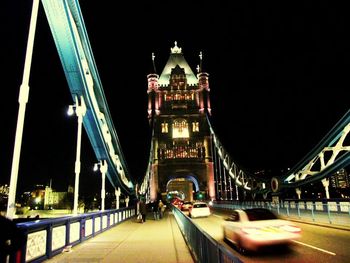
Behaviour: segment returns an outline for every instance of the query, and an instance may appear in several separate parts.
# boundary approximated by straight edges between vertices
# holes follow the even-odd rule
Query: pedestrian
[[[26,237],[23,231],[17,227],[17,225],[11,220],[1,215],[0,216],[0,227],[1,231],[0,240],[0,262],[8,262],[8,256],[12,254],[13,255],[23,247],[26,241]]]
[[[143,198],[142,197],[139,203],[139,205],[140,213],[142,218],[141,219],[141,223],[147,222],[146,221],[146,217],[147,209],[146,204]]]
[[[165,208],[163,203],[162,200],[159,200],[158,206],[159,208],[159,218],[161,219],[163,216],[164,210]]]
[[[155,220],[159,220],[159,209],[158,200],[154,200],[152,203],[152,208],[154,219]]]

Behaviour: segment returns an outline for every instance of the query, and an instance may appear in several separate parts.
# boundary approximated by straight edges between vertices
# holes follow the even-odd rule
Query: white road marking
[[[320,251],[334,256],[337,254],[317,247],[301,242],[293,240],[293,242],[297,243],[298,244],[306,246]]]

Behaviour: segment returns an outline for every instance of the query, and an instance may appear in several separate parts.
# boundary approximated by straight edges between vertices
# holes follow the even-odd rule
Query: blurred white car
[[[279,219],[274,213],[267,209],[259,208],[251,208],[253,209],[234,210],[224,224],[223,228],[224,230],[224,238],[235,245],[242,254],[248,251],[255,251],[264,246],[283,244],[288,244],[293,240],[301,238],[301,229],[290,221]]]
[[[210,209],[207,203],[203,202],[197,202],[199,201],[193,203],[193,204],[189,209],[189,215],[191,218],[200,217],[208,217],[211,213]]]

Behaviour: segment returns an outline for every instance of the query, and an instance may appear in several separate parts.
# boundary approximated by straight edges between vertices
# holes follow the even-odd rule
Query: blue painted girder
[[[288,182],[287,178],[294,174],[296,174],[300,171],[314,158],[326,147],[331,147],[335,145],[341,136],[344,129],[350,122],[350,109],[335,125],[313,149],[285,175],[281,177],[282,187],[297,187],[313,182],[318,181],[328,176],[349,165],[350,165],[350,152],[347,152],[338,158],[337,158],[335,162],[324,170],[316,174],[302,180],[294,182]]]
[[[72,0],[42,0],[43,5],[63,68],[73,100],[77,97],[82,96],[85,102],[87,110],[83,123],[94,151],[98,160],[107,160],[108,166],[107,177],[114,187],[121,187],[123,193],[129,195],[134,194],[134,190],[121,147],[109,110],[95,62],[83,19],[78,1]],[[111,141],[106,140],[106,130],[108,131]],[[115,155],[117,155],[119,162],[118,166],[115,162]]]

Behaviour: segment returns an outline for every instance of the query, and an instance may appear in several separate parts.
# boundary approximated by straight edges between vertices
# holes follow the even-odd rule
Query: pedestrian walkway
[[[86,262],[96,262],[147,263],[195,263],[176,222],[174,217],[171,212],[167,210],[163,219],[157,221],[153,219],[153,214],[149,213],[145,223],[140,223],[134,218],[121,223],[114,227],[76,246],[72,247],[70,252],[64,252],[46,261],[51,263]]]

